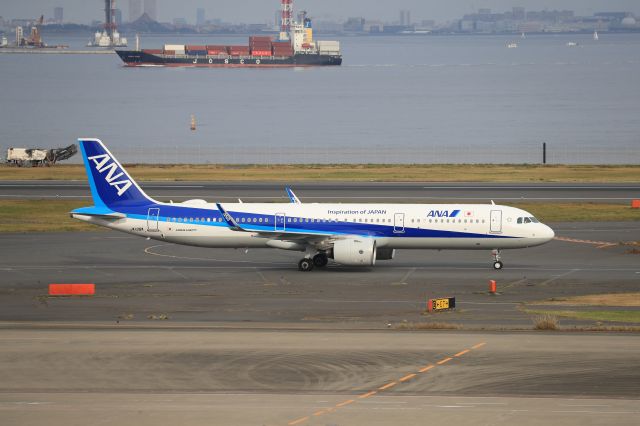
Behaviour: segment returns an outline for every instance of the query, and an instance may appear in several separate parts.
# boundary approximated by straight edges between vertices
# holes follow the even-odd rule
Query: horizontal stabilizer
[[[72,215],[76,214],[79,215],[90,216],[108,218],[112,218],[117,219],[126,217],[126,215],[101,207],[91,206],[93,207],[85,207],[73,210],[69,213]]]

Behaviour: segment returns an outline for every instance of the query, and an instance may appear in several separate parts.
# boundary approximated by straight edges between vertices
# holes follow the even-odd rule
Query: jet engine
[[[372,239],[344,239],[335,242],[333,248],[333,257],[335,261],[343,265],[356,266],[371,266],[375,264],[376,256],[376,242]]]

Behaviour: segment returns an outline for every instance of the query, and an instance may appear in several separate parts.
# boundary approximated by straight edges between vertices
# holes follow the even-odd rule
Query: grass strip
[[[524,309],[524,312],[528,314],[541,315],[546,315],[583,320],[603,321],[614,322],[636,323],[640,323],[640,311],[611,310],[595,311],[583,311],[561,310],[550,310]]]
[[[583,203],[558,203],[551,202],[547,203],[504,203],[519,208],[531,213],[543,222],[595,222],[618,221],[640,221],[640,209],[632,209],[629,205],[619,204]]]
[[[614,306],[619,307],[623,306],[630,307],[640,307],[640,292],[636,292],[632,293],[619,293],[599,294],[554,298],[547,300],[531,302],[526,303],[529,305],[548,305],[571,306]]]
[[[510,182],[514,183],[529,182],[599,183],[640,182],[640,165],[515,165],[471,164],[421,164],[395,165],[373,164],[303,165],[209,165],[177,164],[173,165],[129,164],[125,166],[134,179],[142,181],[156,180],[163,181],[265,181],[288,182],[317,181],[436,182]],[[77,164],[61,164],[53,167],[25,168],[12,167],[5,165],[0,166],[0,180],[86,180],[84,166]]]
[[[17,232],[52,232],[75,231],[95,231],[103,228],[95,226],[70,218],[68,213],[75,208],[92,205],[91,200],[0,200],[0,233]],[[575,221],[623,221],[640,220],[640,212],[623,205],[609,204],[587,204],[583,203],[549,204],[550,205],[531,203],[533,204],[513,204],[532,213],[544,222]]]
[[[68,213],[74,209],[91,204],[87,201],[49,200],[0,200],[0,233],[17,232],[55,232],[78,231],[95,231],[103,228],[95,226],[70,218]]]

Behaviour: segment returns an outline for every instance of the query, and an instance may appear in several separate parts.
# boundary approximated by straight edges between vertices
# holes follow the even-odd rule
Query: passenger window
[[[260,218],[257,220],[261,223],[263,220],[264,219]]]

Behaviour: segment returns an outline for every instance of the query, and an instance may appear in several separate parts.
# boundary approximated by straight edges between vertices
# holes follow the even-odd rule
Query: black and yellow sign
[[[428,312],[436,312],[450,310],[455,309],[455,297],[450,297],[452,298],[447,298],[429,299],[427,304],[427,308]]]

